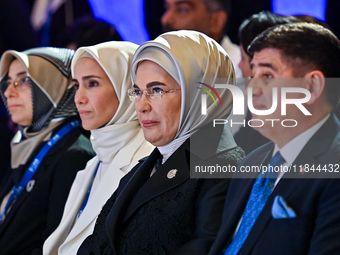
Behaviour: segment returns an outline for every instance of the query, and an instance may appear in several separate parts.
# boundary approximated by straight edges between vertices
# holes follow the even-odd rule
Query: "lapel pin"
[[[305,173],[305,167],[304,166],[300,166],[300,173],[303,174]]]
[[[34,186],[35,182],[35,180],[30,180],[26,187],[27,192],[31,192]]]
[[[176,176],[176,174],[178,170],[177,169],[174,169],[170,170],[167,174],[167,178],[170,179],[171,179]]]

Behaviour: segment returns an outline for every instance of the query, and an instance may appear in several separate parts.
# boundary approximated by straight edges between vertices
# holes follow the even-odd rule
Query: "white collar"
[[[275,143],[275,147],[273,151],[273,156],[275,155],[277,151],[281,151],[280,152],[282,156],[289,165],[293,164],[293,163],[304,147],[311,138],[327,120],[330,116],[330,114],[329,114],[316,124],[307,130],[297,136],[281,148],[281,150]]]

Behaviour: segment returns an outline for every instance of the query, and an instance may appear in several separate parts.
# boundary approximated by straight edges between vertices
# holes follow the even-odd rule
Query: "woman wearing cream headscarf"
[[[216,83],[230,83],[234,77],[234,70],[227,54],[218,43],[201,33],[192,31],[178,31],[163,34],[154,40],[143,44],[136,51],[132,64],[132,76],[135,84],[129,94],[135,105],[138,117],[147,140],[157,147],[148,158],[142,161],[122,179],[116,191],[106,204],[98,218],[94,233],[84,241],[77,254],[207,254],[220,225],[225,196],[228,188],[229,179],[208,179],[190,178],[190,162],[199,165],[237,165],[244,155],[243,151],[234,144],[230,129],[224,129],[224,135],[229,137],[230,145],[220,142],[222,129],[211,125],[213,119],[225,118],[231,110],[232,96],[228,89],[216,89],[224,106],[219,104],[215,105],[212,99],[208,97],[207,104],[207,115],[201,115],[201,100],[202,90],[197,88],[202,83],[215,87]],[[204,144],[204,151],[197,150],[195,144],[203,138],[203,133],[213,133]],[[161,165],[157,163],[162,157]]]
[[[83,127],[91,132],[91,141],[97,156],[90,161],[84,170],[78,173],[70,192],[65,208],[62,220],[55,232],[45,241],[43,254],[75,254],[83,240],[93,232],[94,225],[102,207],[118,186],[120,179],[137,164],[139,159],[149,155],[154,148],[151,144],[145,141],[141,127],[138,121],[134,106],[127,95],[127,91],[132,85],[130,70],[131,61],[137,45],[127,42],[106,42],[94,46],[78,48],[72,62],[73,85],[76,89],[75,101],[82,120]]]
[[[0,65],[1,95],[14,123],[18,124],[19,130],[11,141],[11,168],[0,186],[0,254],[41,254],[44,240],[51,234],[58,225],[62,215],[64,205],[71,186],[77,172],[85,167],[87,161],[94,156],[91,144],[80,125],[80,120],[73,99],[75,91],[72,86],[70,66],[74,51],[67,49],[42,47],[20,52],[12,50],[7,51],[2,55]]]

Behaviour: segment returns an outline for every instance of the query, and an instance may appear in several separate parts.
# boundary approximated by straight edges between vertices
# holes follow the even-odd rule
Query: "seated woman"
[[[44,241],[54,230],[58,226],[69,191],[77,172],[85,167],[87,161],[95,155],[90,142],[81,126],[80,120],[73,99],[75,91],[72,85],[70,66],[74,51],[66,49],[52,48],[36,48],[22,52],[10,50],[5,52],[1,58],[0,68],[1,90],[1,95],[14,123],[18,124],[19,130],[13,138],[11,144],[11,167],[0,186],[0,248],[1,254],[41,254]]]
[[[220,226],[224,201],[229,183],[229,179],[216,179],[190,178],[190,163],[201,165],[205,163],[236,166],[244,156],[244,152],[234,144],[231,148],[220,142],[222,128],[212,126],[212,119],[227,117],[231,109],[231,93],[226,89],[216,89],[223,104],[215,104],[209,96],[207,103],[207,115],[201,115],[201,94],[205,94],[199,87],[204,88],[198,83],[204,83],[214,87],[216,82],[227,83],[234,77],[233,66],[227,54],[217,42],[201,33],[192,31],[178,31],[163,34],[154,40],[143,44],[136,51],[132,64],[132,76],[135,84],[129,92],[130,99],[135,101],[135,107],[146,139],[157,147],[148,158],[143,160],[130,171],[121,181],[116,191],[107,202],[98,218],[94,233],[83,242],[77,254],[207,254]],[[204,150],[199,150],[189,144],[201,139],[208,128],[217,138],[206,141]],[[233,139],[229,128],[229,140],[232,145]]]
[[[78,48],[72,62],[73,84],[76,90],[75,101],[82,120],[82,124],[85,129],[91,131],[91,141],[97,156],[91,160],[83,171],[78,172],[65,206],[63,217],[60,224],[53,234],[47,239],[44,245],[43,254],[76,254],[79,247],[86,237],[92,234],[96,220],[104,204],[116,189],[121,178],[138,163],[138,160],[150,154],[154,148],[150,143],[146,142],[140,125],[138,121],[134,105],[129,99],[127,91],[132,85],[130,70],[131,60],[138,45],[128,42],[106,42],[94,46]]]

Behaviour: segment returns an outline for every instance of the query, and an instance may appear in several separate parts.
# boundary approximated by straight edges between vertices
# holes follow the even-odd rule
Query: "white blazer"
[[[101,180],[100,183],[92,193],[84,210],[79,218],[77,219],[80,208],[92,184],[94,175],[99,162],[98,155],[88,162],[86,168],[78,173],[72,186],[64,209],[62,220],[57,228],[44,243],[43,250],[44,255],[64,254],[75,255],[83,241],[93,232],[96,220],[103,206],[117,188],[122,177],[137,164],[139,159],[149,155],[154,147],[145,140],[141,129],[136,136],[132,139],[117,153]]]

